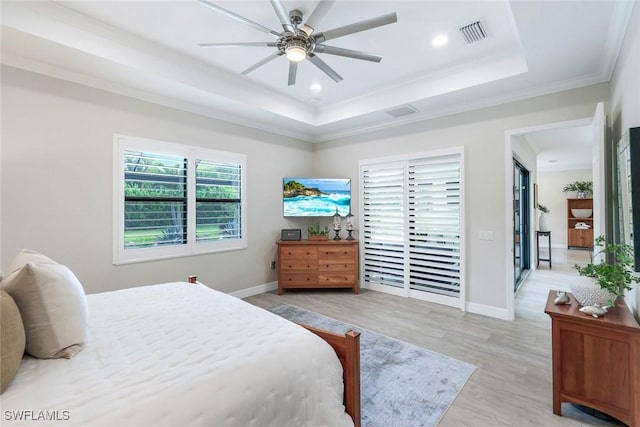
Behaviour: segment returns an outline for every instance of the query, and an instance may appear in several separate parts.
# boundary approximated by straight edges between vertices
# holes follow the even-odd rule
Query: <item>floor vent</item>
[[[467,44],[470,44],[481,40],[487,37],[486,32],[480,20],[459,28],[459,30]]]
[[[395,118],[415,113],[417,110],[413,107],[409,105],[407,105],[391,110],[385,112]]]

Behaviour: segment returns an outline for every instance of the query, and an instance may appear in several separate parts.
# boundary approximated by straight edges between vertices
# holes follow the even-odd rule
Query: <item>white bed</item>
[[[210,427],[317,426],[337,427],[354,425],[343,404],[343,375],[341,363],[330,345],[312,333],[264,310],[199,284],[169,283],[88,295],[89,333],[83,350],[71,359],[37,359],[26,355],[12,383],[1,396],[2,426],[33,425],[31,418],[41,416],[58,417],[60,426],[206,426]],[[15,417],[26,414],[29,419],[19,422]]]

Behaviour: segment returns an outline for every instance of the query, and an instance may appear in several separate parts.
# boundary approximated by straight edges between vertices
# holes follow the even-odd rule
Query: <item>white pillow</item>
[[[6,271],[8,275],[24,267],[29,262],[41,264],[59,264],[53,260],[42,254],[32,250],[26,249],[22,249],[16,256],[9,265]]]
[[[86,339],[88,316],[86,297],[82,286],[74,274],[66,266],[58,264],[40,264],[29,262],[22,268],[10,274],[0,283],[3,289],[11,295],[19,309],[23,320],[26,336],[26,351],[33,356],[40,358],[70,358],[83,349],[81,345]]]

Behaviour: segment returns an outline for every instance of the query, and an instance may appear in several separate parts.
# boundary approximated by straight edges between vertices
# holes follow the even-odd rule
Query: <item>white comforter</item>
[[[16,378],[0,398],[2,413],[1,425],[49,425],[41,417],[59,419],[51,424],[63,426],[168,426],[249,427],[354,426],[342,404],[342,368],[331,347],[310,332],[279,317],[235,298],[200,285],[170,283],[89,295],[89,338],[83,351],[72,359],[42,360],[25,357]]]

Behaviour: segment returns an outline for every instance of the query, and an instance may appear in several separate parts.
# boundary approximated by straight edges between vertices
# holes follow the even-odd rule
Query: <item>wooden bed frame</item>
[[[343,367],[344,399],[345,410],[353,420],[355,427],[361,427],[360,373],[360,333],[350,330],[344,334],[340,334],[306,325],[301,325],[327,342],[335,351]],[[189,276],[188,283],[197,283],[197,276]]]

